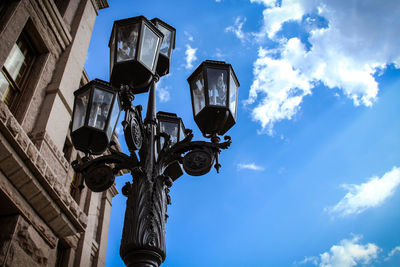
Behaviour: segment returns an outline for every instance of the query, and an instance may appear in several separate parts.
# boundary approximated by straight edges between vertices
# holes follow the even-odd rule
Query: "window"
[[[0,15],[3,15],[3,13],[5,10],[6,5],[6,1],[2,1],[1,3],[0,1]]]
[[[6,15],[6,11],[8,7],[12,4],[11,1],[7,0],[1,0],[0,3],[0,18],[2,18]]]
[[[18,104],[18,99],[21,94],[28,76],[30,70],[33,64],[36,54],[30,41],[26,34],[22,33],[18,40],[14,45],[1,70],[0,75],[0,99],[3,101],[11,108]]]
[[[63,152],[65,159],[69,162],[71,162],[71,158],[73,150],[73,146],[71,141],[67,135],[63,148]]]
[[[74,172],[71,184],[69,190],[70,194],[73,198],[78,204],[80,203],[81,191],[79,187],[80,187],[81,183],[82,175],[75,172]]]
[[[66,265],[67,264],[68,256],[67,258],[68,247],[64,246],[61,242],[60,239],[58,242],[56,254],[56,261],[54,267],[61,267]]]
[[[61,15],[62,16],[63,16],[68,6],[69,1],[65,0],[54,0],[54,2]]]
[[[100,236],[99,232],[100,228],[99,223],[101,218],[100,213],[102,202],[102,197],[103,193],[98,193],[94,194],[97,195],[98,199],[97,203],[96,214],[95,222],[93,234],[93,240],[96,240],[98,243],[100,240]]]

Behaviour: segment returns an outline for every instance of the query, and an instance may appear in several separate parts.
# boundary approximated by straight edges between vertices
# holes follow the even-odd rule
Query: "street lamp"
[[[163,149],[168,149],[172,146],[178,142],[183,140],[185,136],[185,128],[182,119],[176,116],[176,114],[167,112],[160,111],[157,113],[158,127],[160,138],[158,144],[158,150],[160,151]],[[169,142],[166,146],[165,140],[165,136],[169,136]]]
[[[107,190],[114,182],[114,176],[122,169],[130,171],[134,179],[122,188],[122,192],[127,198],[124,227],[121,241],[120,254],[126,265],[132,267],[158,267],[166,258],[165,226],[167,217],[167,205],[171,203],[169,189],[175,180],[183,174],[183,169],[188,175],[199,176],[208,173],[214,165],[218,173],[220,166],[218,156],[222,149],[227,149],[231,143],[230,136],[224,136],[224,142],[220,142],[220,136],[226,133],[236,122],[237,99],[239,83],[231,66],[225,62],[211,61],[204,61],[189,78],[194,118],[204,136],[212,141],[192,141],[193,135],[191,129],[186,129],[181,119],[176,114],[167,112],[156,112],[156,83],[160,77],[168,73],[171,56],[175,38],[175,29],[159,19],[154,19],[150,22],[143,16],[115,21],[110,42],[110,76],[111,84],[98,80],[94,80],[76,91],[72,121],[71,137],[75,148],[85,153],[81,161],[76,160],[72,164],[75,171],[80,173],[89,189],[96,192]],[[123,131],[130,155],[117,151],[111,139],[121,109],[124,110]],[[149,91],[146,115],[142,120],[142,107],[133,105],[134,95]],[[88,156],[102,154],[108,148],[109,154],[93,158]]]
[[[194,119],[199,128],[204,135],[224,135],[236,122],[236,114],[238,89],[240,85],[231,65],[221,61],[211,61],[207,60],[200,65],[188,79],[188,82],[190,86],[192,101]]]
[[[82,151],[87,154],[99,155],[105,151],[112,137],[121,109],[118,93],[115,89],[106,82],[98,79],[95,79],[74,92],[75,98],[73,113],[71,135],[72,142],[77,149]]]
[[[147,92],[149,84],[156,71],[160,48],[164,37],[162,32],[151,22],[142,16],[115,21],[113,27],[111,37],[109,42],[110,52],[110,81],[112,85],[118,88],[122,85],[129,85],[135,94],[140,93]]]
[[[171,57],[172,50],[175,48],[175,37],[176,29],[161,20],[157,18],[155,18],[151,20],[158,29],[163,33],[164,37],[163,41],[161,45],[160,52],[158,60],[157,69],[157,73],[161,76],[165,75],[169,73],[169,69]]]
[[[185,128],[182,119],[177,116],[176,114],[167,112],[160,111],[157,113],[158,129],[158,133],[157,150],[161,155],[166,152],[174,145],[181,141],[186,137]],[[183,175],[183,171],[181,165],[178,160],[174,160],[164,169],[164,174],[170,177],[174,181],[178,178]]]

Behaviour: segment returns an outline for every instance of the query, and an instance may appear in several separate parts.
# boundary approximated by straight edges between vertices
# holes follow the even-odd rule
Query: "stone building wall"
[[[70,163],[81,156],[73,149],[69,135],[69,131],[73,102],[73,92],[89,80],[83,68],[95,20],[100,9],[108,7],[107,0],[1,0],[0,5],[0,202],[0,266],[104,266],[111,204],[112,198],[117,192],[114,186],[104,193],[92,193],[85,188],[81,191],[77,190],[80,177],[74,173]],[[22,67],[17,77],[13,77],[9,66],[16,44],[22,52],[25,43],[29,45],[27,52],[34,55],[33,60]],[[10,84],[15,90],[5,89],[4,83]]]

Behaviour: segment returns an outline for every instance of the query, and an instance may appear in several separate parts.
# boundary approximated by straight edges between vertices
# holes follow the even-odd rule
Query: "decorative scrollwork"
[[[124,131],[125,140],[131,153],[134,153],[135,150],[139,150],[142,146],[143,142],[143,127],[141,122],[141,118],[139,110],[136,108],[127,111],[125,115],[125,119],[122,123]]]
[[[148,266],[158,266],[165,258],[166,252],[165,229],[166,208],[168,201],[166,192],[165,177],[161,176],[154,177],[154,181],[149,181],[142,172],[134,173],[139,177],[134,177],[134,182],[126,184],[123,190],[128,196],[123,233],[122,237],[120,253],[125,262],[129,258],[131,254],[140,251],[147,260],[151,261],[155,261],[158,263]],[[146,248],[144,251],[142,248]]]
[[[203,175],[211,170],[211,168],[214,161],[216,162],[215,167],[218,173],[221,166],[219,163],[218,158],[221,149],[227,149],[232,142],[229,136],[224,137],[225,142],[220,143],[220,138],[216,136],[212,137],[212,142],[198,141],[192,141],[193,135],[191,130],[187,129],[185,138],[168,149],[163,149],[158,156],[158,168],[167,171],[171,163],[176,162],[181,162],[185,171],[190,175],[197,176]],[[163,173],[168,174],[168,171]]]
[[[133,118],[131,122],[131,133],[133,141],[134,144],[136,149],[140,149],[143,141],[143,139],[141,131],[140,126],[136,118]]]
[[[191,151],[184,156],[183,159],[183,167],[186,172],[190,175],[195,176],[200,176],[205,174],[209,172],[212,167],[213,162],[214,158],[212,154],[206,150],[201,149],[197,149],[192,151]]]
[[[124,186],[123,186],[121,190],[123,195],[127,197],[128,197],[131,191],[131,185],[132,187],[131,183],[127,182],[126,182]]]
[[[112,186],[114,182],[115,178],[115,177],[112,170],[109,166],[104,165],[102,166],[97,166],[94,168],[89,169],[85,174],[85,182],[87,187],[94,192],[101,192],[106,190]]]
[[[84,186],[82,185],[84,180],[89,189],[95,192],[106,191],[114,182],[115,176],[120,170],[125,169],[132,170],[138,167],[139,162],[135,153],[131,156],[126,155],[112,148],[116,144],[113,142],[110,143],[109,151],[112,155],[104,155],[93,159],[89,159],[89,157],[83,157],[81,161],[75,160],[71,164],[75,172],[83,174],[82,184],[78,187],[82,190]]]

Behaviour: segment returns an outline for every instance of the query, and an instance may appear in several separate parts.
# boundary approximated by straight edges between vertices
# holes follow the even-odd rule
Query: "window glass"
[[[21,34],[20,38],[18,40],[14,45],[9,54],[1,70],[0,75],[0,99],[5,102],[9,106],[11,106],[19,93],[21,93],[23,82],[27,76],[29,69],[33,62],[35,55],[35,53],[33,49],[30,45],[25,34]]]
[[[93,96],[93,100],[90,112],[88,125],[92,127],[96,128],[100,130],[104,130],[107,120],[108,115],[112,101],[113,93],[102,90],[95,88]]]
[[[205,105],[204,86],[204,80],[203,75],[201,72],[194,80],[191,87],[192,87],[193,99],[194,112],[196,116],[201,110],[202,110]]]
[[[209,68],[207,70],[208,88],[209,104],[212,105],[222,106],[226,106],[227,88],[227,72],[226,70],[222,70]]]
[[[29,70],[33,63],[36,54],[29,42],[28,38],[27,38],[23,32],[18,40],[14,45],[9,54],[0,72],[0,99],[10,106],[13,104],[17,96],[22,90],[24,82],[28,76]]]
[[[11,77],[15,80],[17,77],[24,62],[25,58],[25,57],[21,50],[16,43],[14,45],[10,53],[5,62],[4,66],[7,70]]]
[[[136,52],[137,47],[138,39],[139,24],[134,24],[132,25],[122,26],[118,28],[117,45],[117,62],[121,62],[134,59]]]
[[[144,26],[143,35],[141,46],[140,61],[145,65],[151,70],[153,69],[155,61],[156,54],[156,50],[160,39],[155,33],[146,26]]]
[[[16,93],[12,90],[9,82],[5,75],[4,76],[3,72],[0,72],[0,99],[6,103],[8,105],[12,104],[10,103],[12,99],[15,94]]]

